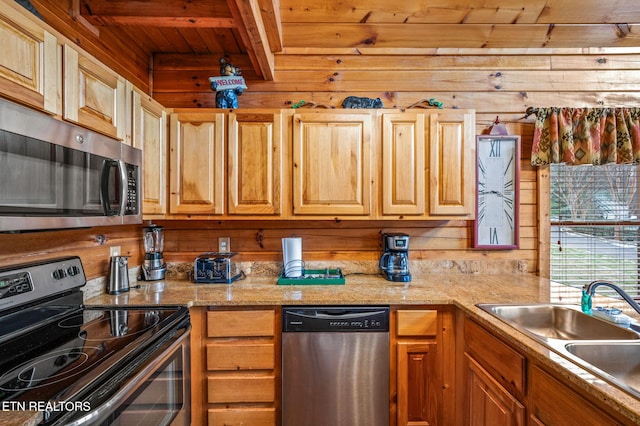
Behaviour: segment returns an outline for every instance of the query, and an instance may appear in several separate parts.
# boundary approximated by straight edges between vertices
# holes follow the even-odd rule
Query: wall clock
[[[474,235],[474,247],[482,249],[514,249],[519,247],[519,189],[520,155],[520,136],[477,135],[476,139],[477,157],[476,170],[477,176],[476,199],[476,217]]]

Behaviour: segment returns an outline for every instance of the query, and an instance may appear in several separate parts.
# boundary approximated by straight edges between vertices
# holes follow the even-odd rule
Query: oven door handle
[[[130,377],[125,385],[120,389],[110,398],[95,409],[92,407],[90,412],[80,418],[71,421],[65,420],[64,426],[77,426],[90,425],[103,422],[119,406],[145,382],[147,378],[153,375],[159,366],[171,357],[183,345],[188,345],[190,330],[182,335],[167,348],[163,350],[161,356],[155,359],[134,376]],[[189,357],[188,353],[183,356]],[[184,390],[188,393],[188,388]],[[187,386],[186,381],[184,386]]]

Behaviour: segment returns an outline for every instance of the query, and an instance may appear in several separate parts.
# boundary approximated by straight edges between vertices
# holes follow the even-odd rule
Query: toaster
[[[231,258],[238,253],[235,252],[208,252],[197,256],[194,262],[194,283],[218,283],[229,284],[239,279],[244,278],[244,274],[242,271],[232,276],[232,269]]]

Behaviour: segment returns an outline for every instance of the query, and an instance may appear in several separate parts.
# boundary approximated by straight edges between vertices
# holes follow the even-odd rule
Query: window
[[[551,196],[551,279],[563,284],[580,287],[594,280],[608,280],[617,284],[634,297],[640,297],[639,240],[640,218],[638,193],[639,179],[638,166],[632,165],[580,166],[569,166],[562,164],[552,164],[550,174]]]

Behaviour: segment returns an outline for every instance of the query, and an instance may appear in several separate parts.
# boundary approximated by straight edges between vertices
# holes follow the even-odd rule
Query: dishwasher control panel
[[[389,332],[389,306],[330,306],[308,307],[283,307],[283,323],[282,332],[355,332],[360,331],[367,332]]]

